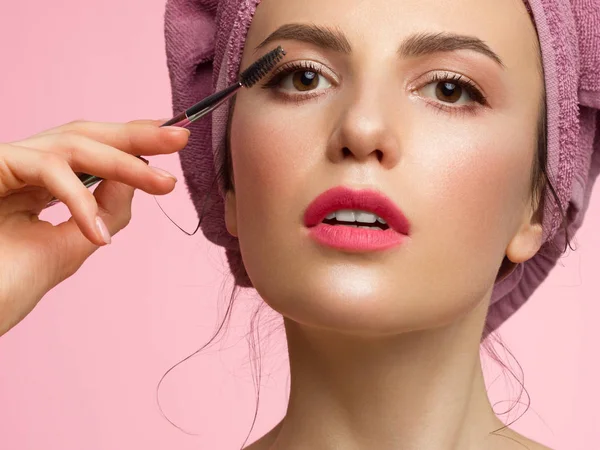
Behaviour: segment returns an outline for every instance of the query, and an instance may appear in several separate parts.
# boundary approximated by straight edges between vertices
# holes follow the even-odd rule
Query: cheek
[[[236,107],[231,130],[231,144],[235,183],[238,201],[237,207],[240,233],[252,226],[260,231],[266,224],[281,221],[300,220],[302,211],[298,210],[298,206],[305,191],[306,183],[310,182],[313,169],[323,157],[319,158],[318,149],[322,149],[323,132],[319,132],[315,127],[324,127],[323,119],[306,115],[283,114],[279,108],[267,108],[258,115],[250,109],[253,103],[241,100]]]
[[[523,215],[524,207],[529,200],[529,184],[534,145],[530,130],[527,126],[521,126],[522,132],[506,132],[510,124],[496,120],[492,123],[481,124],[474,120],[469,125],[435,134],[414,146],[420,150],[413,152],[412,169],[413,186],[420,186],[413,192],[422,207],[416,206],[424,214],[417,219],[431,231],[431,235],[446,239],[450,238],[471,251],[486,252],[496,258],[517,230]]]

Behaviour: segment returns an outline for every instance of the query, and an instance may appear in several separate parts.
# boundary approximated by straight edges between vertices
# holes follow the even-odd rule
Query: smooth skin
[[[543,86],[536,32],[521,0],[306,0],[302,2],[261,1],[250,27],[241,67],[277,44],[288,52],[282,65],[296,64],[302,68],[268,81],[269,89],[248,89],[237,96],[230,131],[234,189],[226,194],[226,223],[230,233],[238,237],[245,267],[257,291],[268,305],[283,315],[290,359],[291,386],[288,410],[281,423],[249,449],[254,450],[338,449],[425,450],[539,449],[543,447],[503,427],[487,397],[480,359],[480,342],[493,286],[505,255],[515,265],[533,257],[540,247],[542,232],[531,193],[531,179]],[[378,253],[351,253],[325,247],[312,240],[302,220],[306,207],[321,193],[337,185],[380,190],[397,204],[412,223],[411,233],[397,249]],[[503,62],[473,49],[452,49],[447,45],[434,53],[418,54],[434,37],[415,47],[415,34],[461,34],[483,41]],[[289,24],[319,27],[338,36],[338,45],[322,46],[322,39],[279,38],[256,50],[273,32]],[[488,99],[485,107],[465,92],[455,98],[439,90],[440,78],[449,74],[471,80]]]
[[[165,121],[143,120],[124,124],[77,121],[54,128],[16,142],[0,144],[0,269],[0,336],[20,322],[38,303],[49,290],[75,273],[81,266],[99,247],[109,244],[113,235],[128,225],[131,218],[131,205],[135,188],[156,195],[163,195],[173,191],[177,179],[163,170],[150,167],[133,155],[147,156],[173,153],[182,149],[187,143],[189,131],[181,128],[158,127]],[[56,226],[39,219],[39,213],[53,196],[66,203],[72,215],[69,220]],[[93,193],[79,181],[75,172],[84,172],[105,178]]]

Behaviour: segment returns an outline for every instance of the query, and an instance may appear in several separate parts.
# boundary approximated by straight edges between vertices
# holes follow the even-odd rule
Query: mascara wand
[[[174,126],[186,128],[195,121],[205,116],[218,107],[243,87],[250,88],[267,75],[286,54],[282,47],[280,46],[263,56],[241,73],[238,82],[226,88],[207,97],[191,107],[180,113],[159,127]],[[83,173],[79,173],[78,177],[87,188],[91,187],[100,182],[103,178]],[[59,199],[53,198],[45,207],[47,208],[55,204],[60,203]],[[136,156],[140,159],[147,161],[140,156]]]

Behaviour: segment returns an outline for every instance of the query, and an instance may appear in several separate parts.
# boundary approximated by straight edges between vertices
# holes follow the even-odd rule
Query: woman
[[[256,9],[246,2],[170,2],[167,12],[167,40],[176,111],[192,103],[214,72],[218,87],[271,47],[281,43],[289,54],[263,87],[240,93],[231,109],[215,114],[211,130],[198,123],[182,158],[186,180],[200,212],[213,177],[213,155],[220,189],[213,191],[203,229],[208,238],[226,247],[237,284],[254,286],[267,303],[285,317],[292,381],[288,413],[281,423],[249,449],[337,448],[498,449],[545,448],[503,427],[489,405],[479,363],[479,341],[525,301],[557,259],[547,251],[560,240],[560,209],[573,204],[565,224],[576,230],[586,210],[576,189],[565,188],[565,174],[572,173],[559,153],[576,146],[589,155],[576,169],[589,170],[598,96],[582,97],[582,122],[591,142],[569,141],[568,110],[563,100],[580,80],[565,77],[558,88],[541,69],[545,48],[524,5],[516,0],[504,2],[461,0],[444,9],[436,2],[309,0],[301,4],[264,0]],[[2,241],[6,268],[1,275],[2,333],[19,321],[49,289],[70,275],[100,245],[127,223],[132,189],[118,182],[156,194],[169,192],[174,184],[128,155],[179,151],[187,142],[186,131],[158,130],[155,124],[118,125],[74,123],[2,147]],[[53,194],[69,205],[74,219],[56,228],[36,220],[35,214]],[[110,179],[92,195],[79,184],[72,171],[85,171]],[[355,229],[346,224],[356,219],[377,225],[381,230]],[[533,3],[534,18],[554,9]],[[596,172],[580,181],[589,194]],[[547,148],[550,185],[544,178]],[[181,42],[197,43],[191,50]]]

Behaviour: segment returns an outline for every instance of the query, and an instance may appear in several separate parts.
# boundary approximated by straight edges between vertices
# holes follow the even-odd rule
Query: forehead
[[[503,60],[507,68],[525,68],[537,65],[539,58],[537,35],[526,8],[521,0],[305,0],[298,2],[275,0],[262,0],[255,14],[247,40],[247,48],[253,49],[265,38],[282,25],[292,23],[314,24],[337,28],[345,34],[355,51],[395,51],[404,38],[416,32],[448,32],[472,36],[482,40]]]

